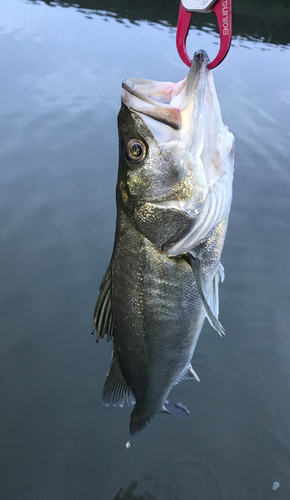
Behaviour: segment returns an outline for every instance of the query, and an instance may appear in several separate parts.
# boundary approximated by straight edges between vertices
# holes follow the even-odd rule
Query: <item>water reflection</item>
[[[268,43],[279,45],[289,45],[289,38],[290,11],[288,0],[280,0],[276,1],[274,6],[272,1],[268,0],[258,0],[254,2],[247,0],[241,0],[237,1],[233,1],[233,37],[241,36],[251,40],[257,40]],[[179,1],[175,0],[170,2],[149,2],[126,0],[81,0],[77,1],[71,0],[66,1],[34,0],[28,0],[36,4],[41,1],[52,7],[59,6],[67,8],[72,7],[86,11],[87,16],[93,15],[110,16],[120,20],[127,19],[132,23],[144,20],[153,23],[166,24],[173,27],[176,27],[178,13]],[[217,26],[214,14],[211,13],[207,15],[194,15],[194,26],[200,29],[209,28],[217,32]]]
[[[136,493],[136,490],[138,486],[138,484],[136,481],[132,481],[130,485],[124,490],[124,488],[121,488],[113,500],[159,500],[154,496],[153,496],[148,492],[145,491],[141,494]]]
[[[189,457],[185,456],[177,459],[168,464],[164,464],[162,472],[158,469],[154,472],[149,471],[137,480],[128,481],[127,486],[123,486],[113,498],[113,500],[226,500],[226,496],[223,484],[216,470],[207,463],[194,457]]]

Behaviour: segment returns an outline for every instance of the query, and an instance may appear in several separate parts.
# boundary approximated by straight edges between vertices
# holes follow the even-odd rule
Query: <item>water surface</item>
[[[290,10],[287,2],[280,0],[274,6],[269,2],[234,2],[234,44],[225,62],[213,71],[224,119],[236,137],[236,158],[233,205],[223,258],[227,277],[220,291],[220,318],[228,333],[223,340],[206,323],[195,353],[193,365],[202,383],[183,382],[172,391],[171,401],[181,401],[192,411],[191,419],[181,420],[159,415],[126,449],[130,408],[117,409],[100,406],[100,395],[111,357],[111,345],[103,341],[96,346],[90,332],[97,291],[111,254],[115,221],[115,188],[118,160],[117,115],[120,104],[121,80],[130,76],[178,82],[188,72],[176,53],[175,38],[177,3],[88,1],[82,3],[2,0],[0,25],[1,167],[0,173],[1,261],[0,275],[1,313],[1,413],[0,418],[1,470],[0,497],[6,500],[92,500],[111,500],[122,497],[126,488],[128,500],[146,490],[159,500],[223,500],[269,500],[275,495],[284,500],[290,499],[290,351],[289,318],[290,275],[289,266],[289,145],[290,77],[289,26]],[[189,51],[205,48],[212,59],[218,48],[213,16],[199,16],[189,36]],[[282,484],[277,494],[270,489],[274,480]]]

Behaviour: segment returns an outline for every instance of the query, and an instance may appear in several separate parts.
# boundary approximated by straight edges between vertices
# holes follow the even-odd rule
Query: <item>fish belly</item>
[[[112,262],[112,307],[114,330],[114,348],[118,356],[124,376],[136,399],[136,407],[150,415],[160,411],[171,388],[189,364],[205,317],[205,311],[197,287],[194,274],[188,263],[181,258],[170,258],[161,252],[137,230],[125,215],[121,215],[118,221],[114,252]]]

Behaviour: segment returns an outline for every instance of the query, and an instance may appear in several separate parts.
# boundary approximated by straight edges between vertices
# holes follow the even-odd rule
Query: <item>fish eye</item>
[[[140,140],[133,139],[129,141],[128,142],[126,148],[127,157],[131,163],[139,163],[145,158],[146,154],[146,147],[144,143]]]

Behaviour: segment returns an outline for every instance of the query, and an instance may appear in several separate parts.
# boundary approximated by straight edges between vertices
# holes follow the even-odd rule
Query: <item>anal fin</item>
[[[190,365],[185,374],[185,378],[188,379],[193,379],[197,381],[198,382],[200,382],[200,379],[195,371],[191,365]]]
[[[197,380],[195,381],[200,382],[200,380],[197,374],[193,368],[191,364],[190,364],[188,368],[181,374],[180,378],[176,381],[175,385],[177,385],[180,381],[185,380]]]

